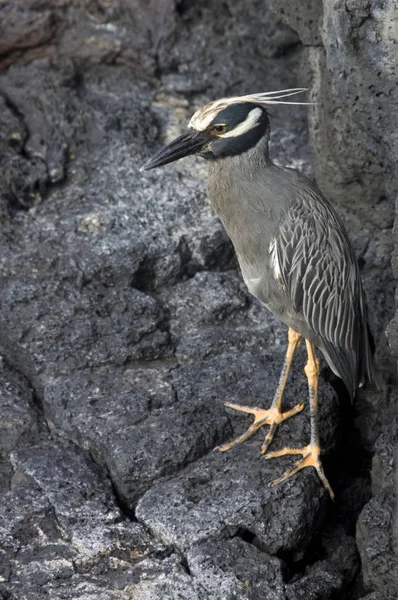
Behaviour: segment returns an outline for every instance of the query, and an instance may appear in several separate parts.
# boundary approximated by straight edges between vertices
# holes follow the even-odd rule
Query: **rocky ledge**
[[[398,597],[396,543],[394,454],[397,448],[396,369],[385,334],[386,327],[396,355],[397,326],[393,319],[395,283],[391,266],[396,178],[394,137],[387,126],[397,88],[392,72],[394,4],[326,2],[323,14],[319,3],[248,0],[223,2],[66,0],[20,0],[0,5],[0,308],[0,473],[0,597],[6,600],[34,599],[209,600],[394,600]],[[370,306],[381,390],[363,390],[353,408],[339,383],[323,367],[321,389],[321,433],[326,470],[337,495],[333,504],[313,472],[306,472],[275,488],[270,485],[289,465],[289,459],[266,461],[259,455],[262,433],[224,455],[215,448],[247,428],[247,420],[224,407],[225,401],[268,406],[275,390],[286,342],[286,329],[254,301],[243,285],[229,241],[206,201],[206,166],[195,158],[157,172],[139,173],[142,162],[159,144],[180,132],[197,105],[220,96],[305,85],[319,104],[310,109],[309,128],[314,163],[309,150],[306,111],[300,107],[276,109],[272,116],[272,152],[277,161],[314,175],[343,215],[358,254]],[[281,426],[274,448],[306,442],[309,433],[307,410]],[[301,352],[286,394],[287,407],[307,396]],[[371,52],[366,42],[373,37],[381,44]]]

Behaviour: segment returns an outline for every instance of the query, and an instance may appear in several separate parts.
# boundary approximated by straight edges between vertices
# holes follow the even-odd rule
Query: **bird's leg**
[[[304,402],[298,405],[283,414],[282,409],[282,400],[288,377],[294,357],[302,339],[301,335],[289,328],[288,337],[288,347],[277,390],[271,406],[268,410],[229,403],[225,403],[225,406],[254,416],[254,421],[247,431],[239,437],[231,442],[220,446],[218,450],[226,451],[241,443],[247,439],[261,427],[265,425],[271,425],[261,448],[261,453],[264,454],[267,450],[273,439],[278,426],[282,422],[302,411],[304,407]]]
[[[318,384],[320,368],[318,359],[316,358],[315,349],[312,343],[306,340],[308,359],[305,370],[308,381],[309,390],[310,410],[311,435],[310,444],[302,449],[286,448],[279,451],[271,452],[266,456],[267,459],[280,457],[290,455],[300,455],[303,457],[292,470],[287,472],[281,477],[273,482],[272,485],[276,485],[288,479],[295,474],[306,467],[314,467],[316,470],[323,484],[328,491],[333,500],[334,494],[330,485],[325,475],[320,458],[321,453],[318,428]]]

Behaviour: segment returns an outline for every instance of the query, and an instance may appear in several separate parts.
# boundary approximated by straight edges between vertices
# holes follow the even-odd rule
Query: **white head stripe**
[[[257,125],[257,123],[262,113],[263,112],[261,108],[257,107],[251,110],[248,114],[245,120],[231,130],[223,134],[218,135],[219,138],[230,138],[237,137],[247,132]]]
[[[219,111],[216,106],[216,108],[202,115],[202,109],[200,109],[194,113],[189,123],[189,127],[197,130],[198,131],[202,131],[206,129],[217,115]]]
[[[307,105],[313,103],[285,101],[285,98],[307,91],[305,88],[297,88],[295,89],[282,90],[248,95],[238,97],[224,98],[219,99],[204,106],[195,112],[189,123],[189,127],[201,131],[205,130],[216,117],[219,112],[232,105],[244,102],[251,102],[255,105],[264,106],[278,104],[294,104]]]

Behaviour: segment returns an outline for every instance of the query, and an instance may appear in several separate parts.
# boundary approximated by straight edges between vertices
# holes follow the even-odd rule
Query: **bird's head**
[[[201,108],[194,114],[189,123],[188,130],[159,151],[142,166],[142,171],[168,164],[186,156],[195,154],[210,160],[238,155],[254,147],[269,130],[269,120],[266,106],[276,104],[308,104],[304,102],[282,101],[282,99],[292,95],[306,91],[305,88],[292,89],[230,98],[223,98],[210,103]]]

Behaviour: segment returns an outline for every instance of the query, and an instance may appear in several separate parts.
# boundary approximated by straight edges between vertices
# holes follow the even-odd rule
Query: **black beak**
[[[140,168],[140,171],[146,171],[175,161],[189,155],[195,154],[204,149],[205,146],[209,141],[202,132],[191,129],[186,132],[161,149]]]

